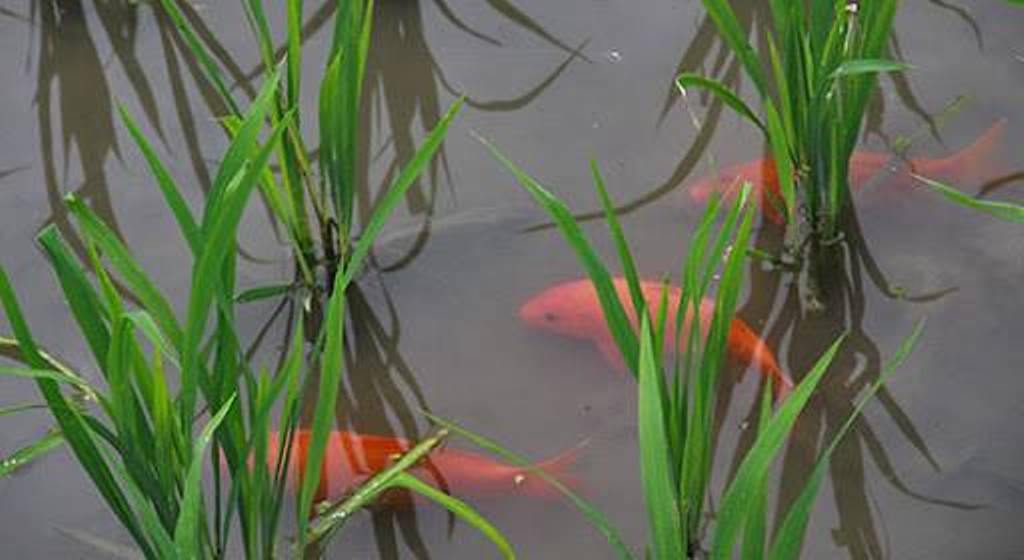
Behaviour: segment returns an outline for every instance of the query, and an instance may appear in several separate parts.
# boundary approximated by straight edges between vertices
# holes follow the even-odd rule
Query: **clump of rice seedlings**
[[[297,0],[284,1],[287,24],[283,54],[286,86],[276,91],[267,122],[268,127],[284,123],[284,132],[273,157],[281,170],[280,174],[265,173],[258,184],[264,201],[294,247],[298,281],[310,290],[318,289],[318,267],[323,266],[328,292],[335,275],[342,269],[356,275],[360,269],[348,266],[348,262],[361,262],[377,232],[440,147],[448,127],[461,105],[461,100],[452,105],[388,188],[379,195],[366,222],[359,225],[355,212],[360,185],[357,169],[359,143],[360,103],[373,20],[373,0],[338,1],[333,36],[324,74],[319,86],[319,111],[315,116],[319,132],[319,165],[313,162],[303,136],[302,123],[311,116],[300,115],[301,71],[303,57],[302,30],[303,1]],[[205,76],[229,111],[221,121],[231,137],[241,134],[239,105],[228,85],[223,71],[177,6],[177,0],[161,0],[164,7],[202,68]],[[264,68],[276,68],[280,60],[263,2],[240,0],[255,38]],[[281,290],[263,290],[252,295],[281,294]]]
[[[771,29],[766,35],[767,50],[758,54],[743,31],[729,0],[704,0],[704,5],[726,43],[739,60],[756,94],[761,111],[755,111],[735,92],[721,82],[688,73],[677,77],[679,88],[704,88],[762,130],[770,147],[773,180],[777,174],[777,189],[772,185],[757,185],[764,197],[792,227],[799,227],[801,218],[813,241],[827,243],[836,240],[852,207],[849,184],[852,157],[864,122],[868,104],[876,87],[878,73],[904,70],[904,64],[884,59],[887,43],[891,35],[899,0],[860,2],[853,0],[823,0],[771,1]]]
[[[642,291],[636,265],[596,164],[592,166],[594,180],[630,295],[619,295],[609,272],[565,204],[488,143],[493,155],[513,173],[519,183],[552,217],[595,286],[609,329],[626,364],[637,381],[641,471],[650,535],[646,549],[648,557],[670,559],[694,557],[702,550],[711,473],[714,452],[713,429],[718,375],[724,364],[728,331],[733,321],[750,239],[754,206],[750,202],[750,186],[746,184],[730,208],[714,198],[692,236],[680,273],[682,290],[678,303],[669,304],[667,281],[658,305],[650,305]],[[830,447],[823,452],[801,495],[781,521],[777,532],[769,539],[766,516],[769,469],[791,429],[842,344],[842,337],[834,342],[789,396],[772,411],[771,380],[765,384],[757,438],[724,491],[710,537],[710,558],[731,559],[741,539],[743,558],[797,558],[804,535],[809,514],[832,452],[867,401],[909,353],[921,332],[919,326],[863,397]],[[621,559],[634,557],[607,519],[581,498],[552,480],[607,538]],[[709,325],[701,326],[700,305],[715,283],[714,311]],[[447,422],[441,424],[470,437],[492,451],[501,451],[498,445]],[[671,367],[666,367],[661,357],[667,344],[680,348]],[[676,333],[677,340],[666,340],[668,331]],[[675,330],[667,327],[668,321],[675,322]],[[684,321],[692,321],[690,328],[683,328]]]
[[[38,236],[71,312],[103,378],[94,382],[42,352],[26,321],[6,273],[0,267],[0,302],[15,336],[12,343],[25,366],[0,366],[0,375],[34,380],[57,429],[13,461],[65,442],[115,516],[145,558],[277,558],[283,541],[280,526],[292,441],[300,415],[302,386],[317,382],[319,389],[295,509],[298,519],[297,551],[327,538],[342,519],[390,488],[402,487],[432,498],[484,532],[509,557],[512,550],[502,535],[466,505],[453,498],[423,489],[423,484],[402,473],[441,441],[443,433],[426,441],[340,504],[323,507],[324,516],[310,527],[309,522],[342,371],[345,288],[363,262],[364,251],[347,260],[336,276],[322,335],[308,359],[300,320],[279,371],[256,369],[247,358],[235,324],[236,232],[249,199],[268,173],[268,163],[290,129],[291,112],[278,121],[264,139],[260,133],[278,98],[279,79],[273,75],[238,123],[237,133],[226,153],[200,217],[188,208],[177,184],[141,137],[135,135],[193,258],[186,311],[180,315],[120,239],[83,201],[71,194],[66,201],[91,258],[84,268],[52,226]],[[280,433],[276,451],[271,452],[270,431]],[[212,484],[204,484],[204,471],[211,472]]]

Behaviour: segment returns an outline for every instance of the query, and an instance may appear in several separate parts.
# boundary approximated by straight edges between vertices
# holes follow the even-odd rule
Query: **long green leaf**
[[[59,432],[51,431],[51,432],[30,444],[19,449],[5,458],[0,459],[0,478],[7,476],[11,474],[27,464],[45,455],[54,450],[63,444],[64,440],[62,436]]]
[[[944,183],[915,174],[913,177],[951,201],[965,207],[984,212],[1003,220],[1020,224],[1024,224],[1024,206],[1006,202],[981,200],[967,195],[955,188]]]
[[[711,559],[724,560],[731,558],[733,546],[748,515],[751,501],[757,494],[757,488],[762,473],[769,468],[785,438],[839,349],[844,337],[840,337],[819,359],[813,368],[785,401],[746,455],[724,495],[718,513],[711,550]]]
[[[107,503],[147,557],[154,557],[150,543],[135,518],[127,500],[112,475],[91,434],[90,428],[82,417],[66,400],[55,381],[47,379],[37,379],[37,384],[70,448]],[[4,269],[0,266],[0,299],[22,354],[29,365],[37,369],[45,369],[48,364],[40,352],[31,334]]]
[[[623,560],[632,560],[633,556],[621,536],[607,518],[596,508],[556,478],[543,470],[534,468],[529,471],[551,485],[570,501],[606,539],[615,551],[617,557]],[[508,450],[492,440],[465,428],[451,421],[424,411],[422,413],[434,423],[469,440],[475,445],[499,457],[508,462],[524,468],[529,468],[533,466],[527,458]]]
[[[866,74],[875,74],[880,73],[905,71],[913,67],[905,63],[882,59],[858,59],[844,62],[831,74],[830,79],[835,80],[840,78]]]
[[[768,132],[764,124],[754,111],[726,85],[721,82],[690,73],[683,73],[676,78],[676,85],[684,95],[686,89],[692,87],[704,89],[716,96],[724,103],[742,116],[748,119],[767,135]]]
[[[343,284],[347,285],[356,278],[377,236],[396,206],[440,147],[447,133],[448,127],[463,104],[463,99],[459,98],[450,108],[413,157],[376,205],[357,242],[350,258],[346,264],[343,273],[344,279]]]
[[[343,336],[345,321],[346,284],[342,275],[337,275],[322,328],[326,330],[326,340],[322,357],[318,388],[308,446],[306,452],[306,461],[305,470],[302,476],[297,509],[300,550],[304,548],[306,536],[307,516],[311,509],[315,492],[320,483],[324,457],[332,425],[334,421],[336,401],[342,376],[343,360]]]
[[[832,454],[860,415],[864,407],[905,361],[916,345],[923,331],[924,321],[922,320],[916,326],[913,332],[901,345],[892,358],[888,360],[876,379],[871,385],[820,457],[797,500],[790,506],[777,532],[769,554],[769,560],[788,560],[798,557],[800,548],[817,494],[829,466]]]
[[[593,248],[584,235],[579,225],[565,204],[552,194],[485,139],[480,138],[495,158],[511,171],[518,181],[551,216],[576,254],[594,285],[610,330],[631,373],[635,376],[639,348],[635,332],[615,288],[610,274]]]
[[[654,343],[649,318],[645,315],[641,320],[639,371],[639,440],[641,452],[641,472],[655,554],[656,558],[684,558],[687,547],[684,525],[680,517],[671,467],[672,463],[665,423],[670,416],[663,406],[666,396],[663,374],[654,352]]]
[[[203,428],[195,443],[192,459],[185,482],[180,513],[174,533],[174,541],[180,555],[185,558],[197,558],[203,555],[200,548],[199,529],[200,509],[202,505],[201,497],[202,487],[202,473],[203,455],[211,440],[215,431],[221,423],[235,402],[236,395],[232,395]]]
[[[504,558],[508,560],[514,560],[516,555],[509,541],[497,528],[464,502],[447,494],[409,474],[403,472],[395,476],[393,485],[406,488],[432,500],[440,505],[474,528],[493,543]]]

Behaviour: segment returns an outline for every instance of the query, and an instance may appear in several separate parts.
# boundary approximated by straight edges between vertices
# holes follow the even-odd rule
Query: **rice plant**
[[[277,90],[268,120],[271,126],[287,123],[274,157],[281,170],[280,174],[264,173],[259,186],[264,200],[295,250],[297,281],[310,290],[318,290],[318,267],[322,267],[327,281],[321,286],[329,291],[336,274],[345,269],[355,275],[360,269],[347,266],[349,262],[361,262],[378,230],[440,147],[449,125],[462,104],[461,100],[452,105],[388,188],[379,197],[366,223],[358,224],[355,212],[360,176],[357,172],[360,126],[360,104],[373,20],[373,0],[337,1],[333,37],[324,74],[319,86],[319,106],[316,115],[319,131],[318,164],[314,161],[302,131],[305,117],[300,115],[301,71],[303,56],[302,33],[303,1],[291,0],[283,3],[286,11],[285,86]],[[229,111],[222,121],[230,137],[239,134],[240,108],[220,67],[178,6],[180,0],[162,0],[163,6],[203,69],[205,77]],[[264,68],[275,68],[279,62],[263,1],[240,0],[251,28]],[[267,295],[281,292],[272,290],[260,292]]]
[[[680,274],[682,290],[670,292],[668,282],[663,283],[658,297],[645,293],[631,252],[596,163],[592,165],[594,181],[629,290],[620,289],[565,204],[488,143],[493,155],[513,173],[519,183],[549,213],[580,261],[594,287],[610,331],[624,362],[637,381],[641,471],[650,535],[647,551],[649,557],[670,559],[694,557],[701,553],[714,450],[713,428],[718,375],[724,364],[730,330],[741,285],[753,221],[750,184],[745,185],[730,208],[715,197],[691,238]],[[789,396],[779,402],[773,414],[771,376],[766,379],[757,438],[726,488],[712,528],[710,558],[730,559],[741,538],[743,558],[789,559],[798,557],[812,506],[833,450],[870,398],[910,352],[920,333],[920,325],[865,394],[830,446],[825,449],[800,496],[780,522],[779,529],[769,542],[766,520],[769,470],[785,439],[842,344],[842,336],[832,344]],[[621,559],[634,557],[607,519],[585,501],[560,487],[609,541]],[[447,422],[441,424],[467,435],[491,450],[501,451],[498,445]],[[701,311],[712,284],[717,284],[711,317]],[[667,347],[678,348],[671,367],[665,367],[662,358]]]
[[[858,2],[851,0],[770,1],[772,27],[767,36],[767,52],[757,53],[742,29],[728,0],[704,0],[704,5],[727,45],[735,53],[754,88],[762,111],[758,113],[724,83],[688,73],[678,76],[678,87],[706,89],[764,132],[772,153],[765,165],[761,185],[754,185],[761,191],[763,204],[794,227],[802,215],[812,237],[822,242],[836,239],[851,207],[850,187],[851,162],[879,73],[901,71],[907,66],[884,58],[899,1]]]
[[[138,134],[139,143],[193,258],[190,290],[185,315],[180,317],[118,236],[80,199],[71,194],[66,201],[90,256],[88,269],[81,265],[52,225],[38,236],[73,316],[103,378],[95,383],[41,351],[29,327],[5,272],[0,267],[0,298],[24,367],[2,366],[0,375],[34,380],[60,434],[113,513],[146,558],[224,558],[235,541],[246,558],[272,558],[279,554],[287,472],[293,460],[303,466],[297,500],[298,552],[310,541],[322,541],[338,523],[332,517],[309,524],[342,369],[345,288],[366,255],[361,252],[337,273],[321,342],[312,348],[312,361],[320,368],[308,367],[301,320],[279,371],[254,368],[247,360],[235,323],[236,231],[251,195],[268,171],[268,163],[289,126],[287,114],[263,140],[259,133],[275,101],[279,80],[273,75],[238,124],[238,132],[219,167],[213,189],[198,219],[189,210],[175,181]],[[410,489],[438,502],[483,531],[509,557],[511,548],[497,530],[457,499],[424,489],[422,483],[401,474],[440,442],[443,433],[423,443],[349,499],[323,510],[351,513],[394,486]],[[309,444],[302,457],[291,457],[292,441],[300,417],[302,386],[316,382],[319,387]],[[55,445],[56,433],[38,443],[39,448]],[[203,485],[207,457],[213,485]],[[268,439],[276,425],[280,440],[272,447]]]

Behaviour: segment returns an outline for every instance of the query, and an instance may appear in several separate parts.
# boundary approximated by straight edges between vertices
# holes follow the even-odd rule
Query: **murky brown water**
[[[695,97],[690,106],[709,126],[697,132],[669,84],[680,68],[733,76],[736,71],[696,1],[658,0],[638,7],[621,0],[566,4],[524,0],[518,4],[533,23],[486,3],[448,6],[459,23],[445,16],[442,2],[379,1],[367,100],[366,178],[374,191],[396,156],[404,160],[423,130],[461,92],[472,100],[453,127],[435,175],[414,189],[376,254],[378,269],[359,284],[365,305],[353,305],[355,341],[340,416],[360,430],[416,437],[428,429],[416,409],[428,408],[533,456],[546,457],[589,437],[591,442],[578,468],[590,497],[638,548],[647,536],[638,475],[633,385],[610,370],[591,346],[529,331],[515,319],[520,302],[553,283],[581,275],[575,259],[553,230],[523,231],[544,218],[469,132],[491,139],[577,209],[596,208],[586,159],[601,161],[614,196],[630,210],[625,222],[645,275],[675,272],[683,240],[699,213],[678,188],[706,173],[709,154],[725,163],[760,155],[761,143],[750,126]],[[864,236],[826,317],[800,312],[801,290],[791,277],[750,265],[750,290],[741,315],[764,333],[788,370],[803,373],[837,333],[853,332],[823,390],[813,402],[779,468],[781,502],[793,497],[825,435],[846,418],[856,393],[922,316],[929,322],[918,350],[839,450],[810,527],[805,558],[1009,558],[1024,554],[1024,446],[1020,445],[1024,356],[1017,327],[1023,314],[1024,236],[1019,228],[948,206],[927,194],[880,190],[863,196],[859,218]],[[196,68],[159,12],[149,5],[80,0],[8,2],[0,19],[0,253],[41,340],[68,362],[94,372],[33,236],[51,222],[75,240],[60,196],[76,191],[109,219],[180,304],[187,283],[187,253],[136,151],[115,116],[118,99],[140,118],[197,206],[225,143],[207,94],[196,86]],[[1001,116],[1011,119],[1002,160],[1008,170],[1024,168],[1024,63],[1024,14],[993,0],[945,4],[934,0],[905,3],[899,19],[897,44],[914,69],[906,82],[885,81],[884,101],[866,143],[874,147],[927,126],[924,120],[961,95],[971,101],[942,127],[942,143],[925,135],[913,152],[939,156],[967,144]],[[0,483],[0,550],[9,558],[104,557],[58,531],[63,528],[124,540],[70,455],[60,451]],[[491,545],[437,509],[421,508],[414,514],[362,514],[336,544],[347,558],[479,558],[492,556]],[[515,542],[522,558],[612,557],[602,539],[568,505],[517,497],[473,502]],[[258,84],[258,59],[236,2],[202,2],[194,8],[221,47],[240,90]],[[290,275],[286,249],[275,240],[257,203],[242,231],[244,285],[267,282]],[[753,406],[756,376],[748,375],[722,403],[729,406],[721,435],[715,483],[721,486]],[[7,452],[45,432],[50,418],[37,413],[1,419],[0,451]],[[308,76],[317,75],[329,31],[327,1],[309,4]],[[247,307],[242,324],[253,335],[271,318],[272,305]],[[31,399],[33,385],[4,380],[2,404]],[[956,288],[942,297],[911,301],[888,298],[880,289],[888,281],[916,297]],[[262,348],[269,360],[280,342],[285,321],[277,318]],[[777,232],[763,227],[757,243],[776,248]],[[1020,200],[1020,182],[990,195]],[[613,254],[597,222],[590,229],[607,255]],[[749,14],[754,29],[766,20],[766,5]],[[316,91],[310,81],[305,91],[311,108]]]

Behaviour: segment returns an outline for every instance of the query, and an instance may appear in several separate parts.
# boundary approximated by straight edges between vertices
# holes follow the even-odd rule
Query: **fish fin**
[[[623,374],[628,373],[626,364],[618,347],[613,338],[610,336],[597,339],[595,343],[608,364],[612,366],[616,371]]]
[[[911,162],[915,172],[931,178],[959,183],[984,181],[1004,174],[1000,166],[994,159],[1003,140],[1008,120],[1003,118],[995,122],[988,130],[972,143],[949,157],[921,162]]]
[[[781,403],[791,394],[795,387],[792,378],[784,372],[775,360],[774,357],[769,354],[766,360],[762,365],[762,373],[771,379],[774,396],[776,403]]]

